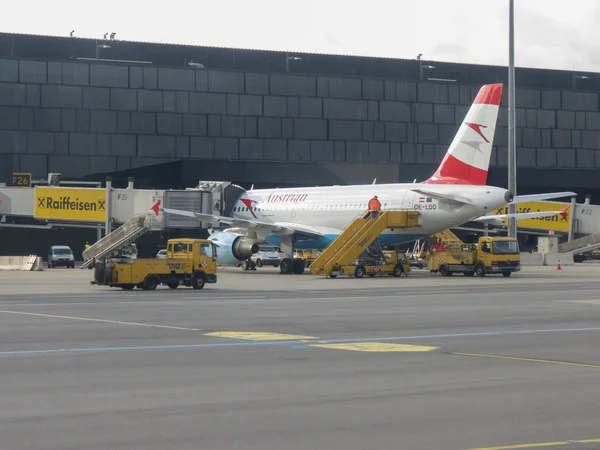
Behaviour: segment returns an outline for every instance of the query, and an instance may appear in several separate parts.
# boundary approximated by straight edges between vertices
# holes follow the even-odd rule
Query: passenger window
[[[201,244],[200,247],[200,255],[202,256],[213,257],[213,249],[211,244]]]

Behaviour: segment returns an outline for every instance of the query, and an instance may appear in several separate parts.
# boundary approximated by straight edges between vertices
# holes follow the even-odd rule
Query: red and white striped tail
[[[484,85],[480,90],[459,129],[436,173],[423,183],[430,184],[455,184],[486,185],[488,171],[503,85],[497,84]]]

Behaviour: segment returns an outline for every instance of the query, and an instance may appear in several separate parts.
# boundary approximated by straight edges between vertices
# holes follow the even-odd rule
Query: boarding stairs
[[[573,255],[584,253],[595,250],[600,248],[600,234],[595,234],[586,236],[567,242],[558,245],[558,253],[561,254],[565,254],[565,253]]]
[[[329,276],[335,267],[349,265],[359,257],[365,250],[369,249],[386,228],[399,228],[416,227],[419,223],[419,213],[411,211],[381,211],[376,218],[372,218],[370,212],[363,213],[355,218],[351,223],[310,265],[311,272],[315,275],[324,275]]]
[[[152,226],[152,216],[148,214],[140,214],[135,216],[125,223],[92,245],[83,252],[83,257],[84,261],[81,267],[83,269],[88,267],[93,264],[95,260],[109,256],[120,248],[129,244],[135,241],[143,234],[150,230]]]

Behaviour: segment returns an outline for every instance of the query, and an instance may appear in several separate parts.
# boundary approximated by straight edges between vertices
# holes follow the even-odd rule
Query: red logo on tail
[[[486,128],[488,127],[484,125],[467,122],[464,123],[476,132],[484,139],[486,143],[489,143],[489,141],[482,132],[481,129],[482,128]]]
[[[563,209],[560,213],[563,219],[563,220],[567,221],[568,220],[568,216],[567,212],[571,206],[572,205],[569,205]]]
[[[160,215],[159,214],[159,209],[161,202],[161,200],[158,200],[151,208],[155,213],[156,216]]]

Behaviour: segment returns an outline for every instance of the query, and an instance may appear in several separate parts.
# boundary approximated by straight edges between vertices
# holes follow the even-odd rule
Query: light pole
[[[289,61],[292,60],[294,61],[301,60],[301,58],[296,56],[287,56],[287,53],[286,56],[286,72],[289,72]]]
[[[515,104],[515,78],[514,55],[514,0],[509,0],[509,62],[508,85],[508,181],[508,189],[513,195],[517,196],[516,175],[517,162],[516,147],[516,127]],[[513,217],[509,217],[508,222],[508,237],[517,238],[517,220]],[[516,214],[516,206],[513,202],[508,204],[508,214]]]
[[[422,58],[422,54],[418,54],[417,57],[418,62],[419,60],[420,72],[420,79],[423,80],[423,69],[435,69],[435,66],[431,65],[423,65]]]

